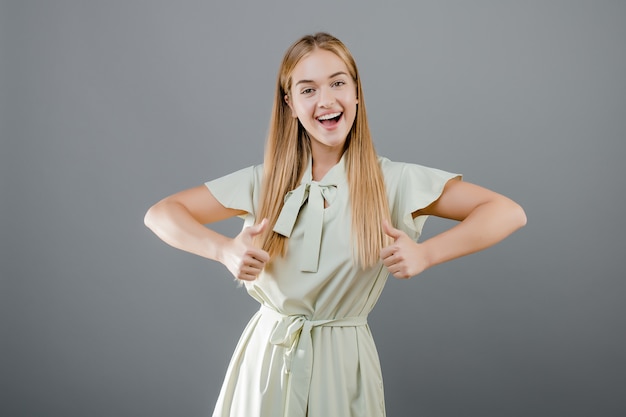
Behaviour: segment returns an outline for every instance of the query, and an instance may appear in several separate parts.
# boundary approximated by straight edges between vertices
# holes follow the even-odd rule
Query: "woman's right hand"
[[[157,236],[170,245],[177,248],[209,259],[218,261],[225,265],[234,277],[240,280],[250,281],[256,279],[270,258],[268,253],[254,245],[253,238],[265,231],[269,223],[267,219],[256,225],[244,228],[235,238],[230,238],[214,231],[205,225],[220,221],[229,218],[246,214],[245,211],[225,207],[216,199],[206,186],[202,185],[182,191],[165,198],[151,207],[146,214],[145,223]]]
[[[253,240],[254,237],[264,232],[268,225],[268,219],[263,219],[261,223],[251,226],[245,228],[223,248],[222,257],[221,261],[236,279],[250,281],[255,280],[261,272],[270,258],[269,254],[265,251],[255,246]]]

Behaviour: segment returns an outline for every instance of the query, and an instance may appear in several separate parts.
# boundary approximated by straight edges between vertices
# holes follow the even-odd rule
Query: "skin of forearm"
[[[420,246],[425,252],[429,268],[441,263],[480,251],[496,244],[526,224],[526,216],[520,206],[508,199],[504,199],[486,203],[477,207],[462,221],[453,227],[423,242]]]
[[[231,239],[210,229],[196,221],[189,212],[182,204],[175,202],[161,202],[150,208],[144,219],[145,225],[155,233],[158,237],[171,246],[203,257],[221,262],[221,248]]]

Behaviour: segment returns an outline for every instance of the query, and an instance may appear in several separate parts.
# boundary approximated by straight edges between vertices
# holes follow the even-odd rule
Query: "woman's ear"
[[[290,104],[289,95],[287,94],[285,94],[284,99],[285,103],[289,106],[293,118],[297,118],[297,114],[295,112],[293,107],[291,103]]]

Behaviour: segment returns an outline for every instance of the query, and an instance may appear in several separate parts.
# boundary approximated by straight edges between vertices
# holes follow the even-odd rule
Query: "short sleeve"
[[[440,197],[447,182],[454,178],[461,178],[461,175],[416,164],[393,162],[381,157],[381,167],[385,180],[390,206],[392,221],[395,227],[403,231],[415,240],[419,238],[424,224],[428,216],[419,216],[414,219],[411,213],[428,206]]]
[[[217,200],[225,207],[245,211],[253,216],[255,216],[258,199],[258,195],[260,191],[262,170],[262,165],[248,167],[222,177],[204,183]]]

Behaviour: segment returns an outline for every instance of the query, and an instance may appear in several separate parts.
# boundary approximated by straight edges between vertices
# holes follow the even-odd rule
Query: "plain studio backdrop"
[[[406,282],[391,278],[369,321],[382,359],[388,416],[454,417],[459,416],[626,416],[625,198],[626,102],[626,2],[618,1],[262,1],[9,1],[0,2],[1,244],[1,415],[9,417],[209,416],[237,339],[257,305],[220,265],[168,247],[143,226],[144,211],[162,197],[261,161],[278,67],[285,49],[301,35],[322,30],[335,34],[351,48],[361,72],[370,123],[378,152],[390,158],[463,173],[466,179],[504,193],[523,205],[529,225],[495,248],[436,267]],[[425,224],[427,237],[452,223],[432,218]],[[217,227],[224,233],[236,235],[242,223],[236,218]]]

